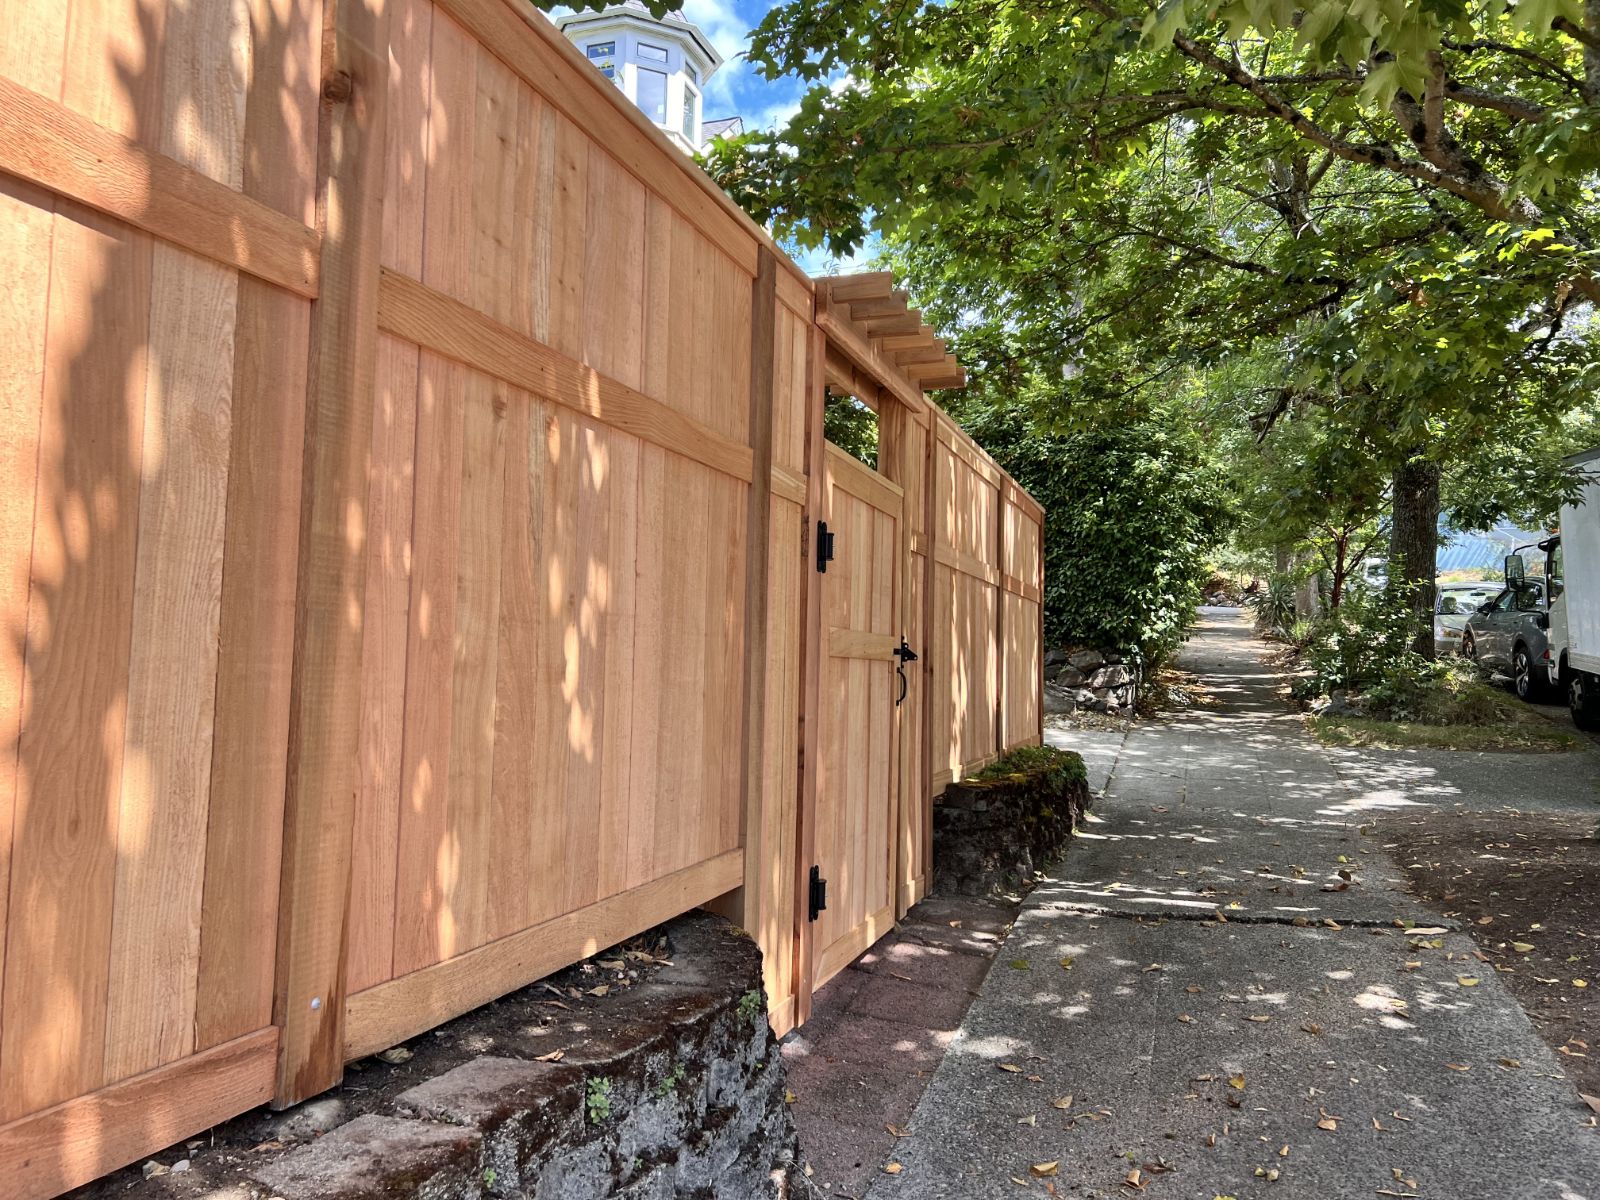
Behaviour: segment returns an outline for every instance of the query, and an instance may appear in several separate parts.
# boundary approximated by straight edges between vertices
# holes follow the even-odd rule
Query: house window
[[[698,146],[697,95],[693,89],[685,85],[683,92],[682,134],[691,145]]]
[[[639,59],[666,64],[668,60],[668,51],[664,48],[659,47],[643,42],[639,42],[637,51]]]
[[[615,41],[605,41],[588,44],[586,48],[587,57],[607,79],[615,79]]]
[[[641,67],[637,73],[637,105],[652,122],[663,126],[667,124],[667,76],[665,72]]]
[[[684,67],[684,73],[690,83],[697,85],[700,83],[700,78],[697,70],[693,66],[686,63]]]

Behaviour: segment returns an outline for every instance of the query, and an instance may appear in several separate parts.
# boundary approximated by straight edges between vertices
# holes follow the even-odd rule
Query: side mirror
[[[1514,588],[1518,588],[1524,583],[1526,575],[1525,562],[1520,554],[1512,554],[1505,557],[1504,562],[1504,575],[1507,586]]]

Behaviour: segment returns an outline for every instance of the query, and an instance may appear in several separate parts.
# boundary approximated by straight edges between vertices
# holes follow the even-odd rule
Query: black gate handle
[[[903,637],[900,645],[891,652],[898,660],[896,670],[900,685],[900,691],[896,701],[896,706],[901,705],[908,693],[908,681],[904,668],[904,664],[916,661],[918,656],[909,646]]]

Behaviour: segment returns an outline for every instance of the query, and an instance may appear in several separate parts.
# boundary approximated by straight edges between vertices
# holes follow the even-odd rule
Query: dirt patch
[[[1143,718],[1174,711],[1182,711],[1199,708],[1210,709],[1220,708],[1222,702],[1210,689],[1199,675],[1170,666],[1164,666],[1146,681],[1144,688],[1140,693],[1136,712]]]
[[[1381,819],[1373,832],[1403,866],[1415,895],[1442,914],[1456,919],[1517,998],[1580,1092],[1600,1097],[1600,841],[1592,838],[1600,812],[1577,815],[1437,812]]]

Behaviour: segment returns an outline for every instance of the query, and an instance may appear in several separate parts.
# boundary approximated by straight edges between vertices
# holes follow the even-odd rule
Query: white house
[[[673,141],[688,153],[696,152],[714,133],[738,132],[743,123],[730,130],[738,117],[705,123],[702,112],[704,84],[725,61],[701,29],[675,11],[658,20],[640,0],[626,0],[597,11],[569,13],[555,19],[559,30],[583,51],[592,64],[615,83],[633,103]]]

